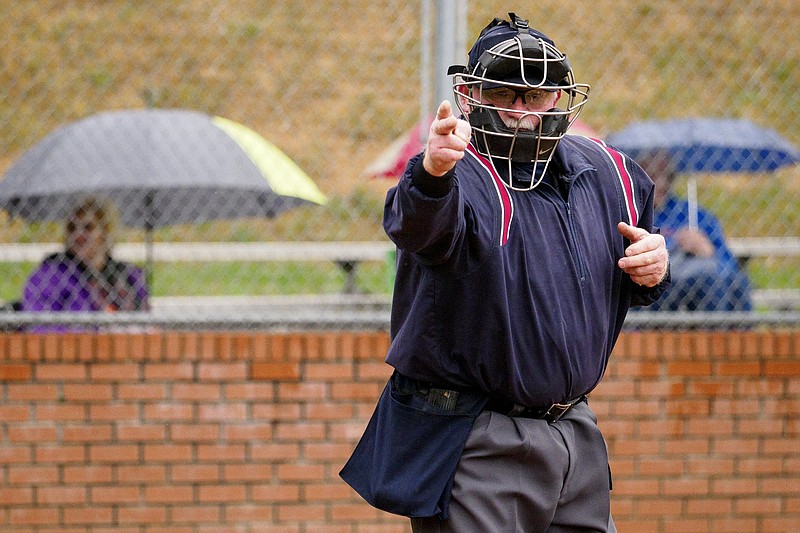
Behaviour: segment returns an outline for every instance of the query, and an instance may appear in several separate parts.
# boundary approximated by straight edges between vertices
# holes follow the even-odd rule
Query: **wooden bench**
[[[800,257],[800,237],[763,237],[759,238],[729,238],[728,246],[739,262],[741,268],[746,270],[748,264],[752,259],[769,257],[784,258],[795,258]],[[761,306],[777,310],[800,310],[800,287],[796,288],[774,289],[757,289],[752,292],[753,302],[756,307]]]

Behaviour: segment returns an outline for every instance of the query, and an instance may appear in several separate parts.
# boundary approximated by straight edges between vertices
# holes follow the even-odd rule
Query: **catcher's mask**
[[[509,13],[510,21],[496,19],[484,28],[469,53],[468,66],[454,65],[447,72],[453,76],[454,97],[460,110],[470,121],[477,151],[489,159],[496,168],[501,168],[497,162],[505,162],[508,172],[498,172],[509,187],[518,190],[531,190],[539,184],[555,152],[555,148],[579,114],[588,97],[589,85],[575,83],[569,60],[546,35],[528,27],[528,21]],[[511,163],[534,163],[530,181],[519,182],[512,179]],[[542,110],[537,104],[550,101],[546,94],[561,91],[560,103],[566,102],[566,108],[554,107]],[[512,112],[517,120],[510,124],[504,122],[498,111]],[[511,109],[518,98],[522,99],[524,110]]]

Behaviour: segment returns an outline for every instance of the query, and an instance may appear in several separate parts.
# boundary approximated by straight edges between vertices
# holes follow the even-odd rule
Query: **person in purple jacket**
[[[586,396],[599,384],[629,308],[654,302],[669,283],[668,256],[663,237],[652,228],[654,185],[642,169],[623,154],[595,139],[565,134],[586,101],[590,86],[575,82],[570,63],[550,39],[511,12],[509,21],[496,19],[484,29],[470,51],[467,66],[450,67],[460,118],[455,116],[448,101],[440,103],[423,153],[411,160],[403,177],[387,194],[383,225],[398,251],[387,364],[395,367],[363,435],[340,474],[371,505],[409,517],[414,532],[615,532],[610,512],[610,475],[606,445]]]
[[[139,267],[116,260],[112,256],[116,218],[116,210],[111,201],[89,197],[78,204],[67,219],[65,226],[65,250],[48,256],[30,276],[24,286],[21,307],[21,311],[137,311],[149,309],[149,297],[145,277]]]

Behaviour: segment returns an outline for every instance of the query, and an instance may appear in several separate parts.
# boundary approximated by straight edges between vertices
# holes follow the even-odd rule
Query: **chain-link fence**
[[[40,309],[29,302],[60,297],[59,307],[75,310],[103,308],[124,311],[91,320],[148,322],[153,316],[188,318],[203,328],[235,312],[248,312],[253,320],[313,321],[335,325],[385,324],[392,278],[391,247],[381,228],[383,198],[394,179],[370,177],[369,173],[392,165],[398,139],[408,139],[422,116],[420,102],[430,101],[431,36],[421,18],[431,13],[431,2],[189,0],[181,2],[133,1],[0,1],[6,30],[0,38],[0,169],[10,192],[0,217],[0,266],[4,281],[0,298],[10,306]],[[584,130],[604,139],[637,122],[699,117],[737,119],[771,130],[790,146],[799,146],[800,43],[795,34],[800,5],[792,1],[587,1],[519,4],[513,8],[550,36],[569,55],[578,81],[593,85],[581,118]],[[663,308],[694,311],[708,325],[719,318],[701,311],[751,309],[761,316],[797,309],[799,296],[800,169],[792,163],[767,169],[676,169],[672,185],[676,203],[689,208],[681,224],[702,229],[713,223],[723,230],[699,248],[724,240],[727,267],[712,266],[709,274]],[[122,263],[88,282],[72,275],[70,283],[81,285],[81,297],[54,281],[58,273],[83,271],[63,252],[67,226],[83,231],[83,242],[106,220],[93,216],[69,217],[78,202],[88,195],[116,200],[115,258]],[[493,16],[505,16],[506,2],[467,2],[468,43]],[[100,233],[85,247],[109,245]],[[142,319],[123,312],[148,308]],[[669,324],[662,312],[654,324]]]

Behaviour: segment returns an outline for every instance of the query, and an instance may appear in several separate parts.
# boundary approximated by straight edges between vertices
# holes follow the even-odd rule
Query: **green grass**
[[[269,263],[243,262],[224,263],[156,263],[152,278],[152,295],[158,296],[284,295],[337,293],[343,289],[346,279],[344,272],[334,264],[303,262]],[[1,263],[0,274],[5,281],[0,286],[0,300],[11,301],[19,299],[26,279],[37,265],[30,263],[19,264]],[[387,279],[389,275],[386,263],[362,263],[358,268],[356,279],[358,292],[366,294],[384,294],[388,292]]]

